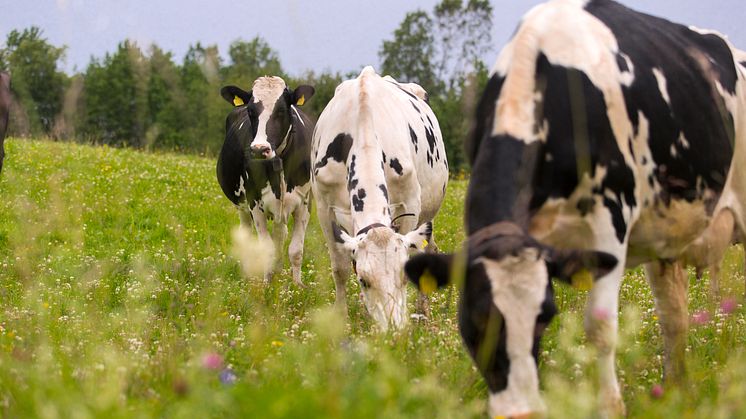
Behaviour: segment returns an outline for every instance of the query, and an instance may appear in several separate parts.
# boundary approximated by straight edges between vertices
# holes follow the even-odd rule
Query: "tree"
[[[444,139],[449,165],[452,171],[464,170],[466,163],[463,153],[463,143],[468,131],[468,120],[462,115],[472,115],[476,97],[475,89],[486,84],[487,70],[481,59],[491,48],[492,8],[488,0],[442,0],[434,8],[432,15],[420,10],[408,13],[393,35],[393,39],[384,41],[379,53],[383,73],[391,75],[401,82],[417,82],[429,93],[431,106],[439,120]]]
[[[229,47],[229,56],[231,60],[230,66],[226,69],[225,80],[227,84],[233,84],[244,87],[250,87],[254,80],[259,77],[267,75],[284,76],[284,74],[277,53],[271,48],[267,42],[260,37],[256,37],[248,42],[241,40],[234,41]]]
[[[209,46],[205,47],[198,43],[189,48],[181,68],[181,89],[185,96],[184,102],[181,107],[184,114],[186,147],[195,150],[210,152],[217,152],[222,144],[225,133],[224,129],[226,116],[229,108],[220,95],[220,89],[224,83],[221,77],[221,63],[217,46]]]
[[[146,124],[147,104],[146,89],[147,85],[145,60],[141,51],[134,42],[126,41],[119,44],[117,50],[113,55],[107,54],[102,61],[92,60],[86,71],[83,99],[85,116],[83,126],[79,131],[95,141],[113,145],[125,145],[137,147],[144,145],[144,137]]]
[[[63,97],[68,80],[65,74],[58,70],[58,64],[63,57],[65,49],[52,46],[42,35],[42,30],[34,26],[21,32],[13,29],[7,37],[5,50],[0,50],[0,64],[11,71],[13,77],[12,84],[12,90],[21,110],[25,115],[17,117],[28,121],[29,126],[22,133],[15,128],[14,134],[21,134],[39,133],[49,135],[52,131],[55,119],[62,109]]]
[[[437,78],[444,82],[448,88],[457,88],[464,80],[467,75],[476,71],[481,58],[491,49],[492,8],[488,0],[469,0],[465,3],[461,0],[443,0],[434,8],[434,18],[436,31],[435,38]]]
[[[435,74],[432,58],[435,52],[434,38],[432,33],[433,21],[425,11],[418,10],[407,14],[394,33],[394,39],[384,41],[379,53],[382,63],[382,73],[390,75],[398,80],[416,82],[431,94],[439,94],[442,87]]]

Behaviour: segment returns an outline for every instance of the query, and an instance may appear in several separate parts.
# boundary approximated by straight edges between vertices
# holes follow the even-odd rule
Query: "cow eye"
[[[359,276],[358,280],[361,286],[362,287],[366,289],[370,288],[370,285],[368,281],[360,277]]]

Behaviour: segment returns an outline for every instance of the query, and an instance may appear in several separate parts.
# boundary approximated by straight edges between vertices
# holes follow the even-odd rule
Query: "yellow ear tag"
[[[427,247],[428,243],[429,242],[425,239],[423,239],[422,246],[423,248]]]
[[[296,104],[299,106],[303,106],[303,105],[305,102],[305,97],[304,95],[300,95],[302,96],[297,100]]]
[[[234,96],[234,98],[233,102],[234,106],[239,106],[244,105],[244,101],[239,97],[238,96]]]
[[[425,269],[425,270],[419,279],[419,287],[421,291],[425,294],[429,294],[437,290],[437,281],[436,279],[429,270],[430,269]]]
[[[592,289],[594,282],[593,276],[590,271],[586,269],[582,269],[576,273],[571,277],[571,283],[573,287],[579,290],[584,291],[588,291]]]

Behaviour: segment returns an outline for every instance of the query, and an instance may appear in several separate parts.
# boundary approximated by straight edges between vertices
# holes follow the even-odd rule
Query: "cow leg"
[[[646,272],[654,297],[656,310],[662,330],[664,341],[664,357],[663,374],[665,382],[682,383],[685,379],[686,372],[685,367],[685,351],[687,342],[688,316],[687,298],[688,278],[680,262],[669,262],[660,261],[646,264]]]
[[[347,318],[346,291],[346,283],[349,279],[351,271],[351,259],[348,253],[336,243],[332,229],[332,225],[333,217],[331,211],[320,198],[317,202],[317,214],[321,228],[326,240],[328,251],[329,251],[333,277],[335,282],[335,307]]]
[[[415,312],[424,316],[427,318],[431,318],[431,312],[430,305],[429,296],[421,291],[417,290],[418,294],[415,306]],[[430,240],[425,248],[425,252],[432,253],[438,253],[439,249],[436,243],[435,238],[433,233]]]
[[[613,417],[624,413],[625,407],[622,399],[615,368],[615,355],[618,332],[618,309],[619,293],[625,265],[625,251],[613,252],[619,261],[615,269],[596,281],[590,292],[586,309],[584,325],[587,339],[597,349],[597,365],[599,385],[599,406],[603,416]]]
[[[301,274],[305,234],[310,216],[309,211],[309,206],[306,204],[302,204],[297,207],[293,213],[294,221],[294,225],[288,252],[292,271],[293,280],[296,285],[303,287],[304,285],[302,281]]]
[[[281,272],[284,264],[284,246],[287,236],[288,231],[287,224],[287,217],[277,216],[274,220],[271,237],[274,245],[275,257],[275,262],[273,272]]]
[[[271,238],[268,230],[266,217],[264,212],[257,206],[251,209],[251,213],[256,231],[260,239],[265,242],[269,242]],[[271,265],[265,267],[264,281],[268,283],[272,280],[273,273]],[[275,253],[272,258],[277,258],[279,254]]]

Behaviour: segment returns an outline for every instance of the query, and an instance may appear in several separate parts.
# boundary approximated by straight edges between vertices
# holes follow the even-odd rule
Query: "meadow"
[[[0,418],[258,417],[330,418],[403,417],[453,418],[486,416],[486,387],[462,346],[456,322],[457,290],[450,288],[431,295],[432,318],[411,321],[408,329],[383,335],[375,331],[359,299],[357,281],[349,281],[347,321],[332,309],[334,289],[324,241],[314,214],[306,238],[302,290],[292,284],[288,263],[269,285],[242,273],[231,234],[239,222],[236,211],[222,194],[215,179],[215,159],[209,158],[13,138],[6,140],[6,161],[0,180]],[[650,293],[641,269],[628,271],[622,291],[621,332],[617,363],[629,417],[746,417],[746,311],[744,304],[743,248],[733,247],[724,259],[721,301],[710,301],[707,281],[697,281],[690,271],[690,311],[692,322],[687,353],[690,382],[680,389],[661,387],[662,343]],[[593,352],[585,342],[581,326],[586,292],[556,285],[559,314],[546,334],[541,356],[542,385],[551,418],[594,417],[595,392]],[[435,237],[442,250],[455,250],[463,240],[462,219],[466,180],[453,180],[449,185],[447,199],[435,223]],[[414,310],[415,290],[410,287],[410,313]]]

